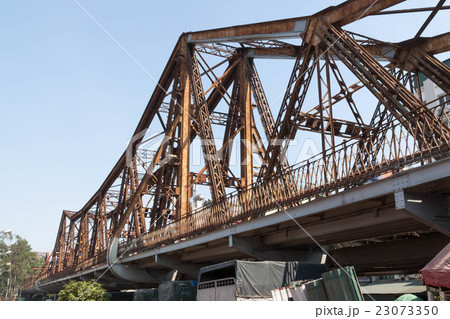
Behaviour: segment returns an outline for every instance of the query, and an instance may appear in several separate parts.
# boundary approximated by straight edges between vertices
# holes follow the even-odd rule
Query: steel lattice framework
[[[438,10],[442,9],[443,1],[429,10],[431,16],[414,38],[400,43],[388,43],[344,30],[345,25],[367,16],[408,11],[390,12],[385,10],[403,0],[350,0],[311,16],[181,34],[134,134],[134,138],[102,185],[82,209],[76,212],[63,211],[54,249],[38,279],[43,282],[101,264],[114,265],[116,258],[124,251],[138,251],[169,244],[242,221],[257,218],[280,205],[286,208],[296,206],[319,197],[345,191],[379,175],[413,165],[421,165],[450,155],[450,129],[446,112],[439,114],[422,101],[418,76],[422,72],[446,93],[450,95],[450,69],[433,55],[450,50],[450,32],[430,38],[422,38],[420,34]],[[273,114],[258,73],[256,59],[271,59],[285,58],[295,61],[278,114]],[[290,140],[300,136],[304,131],[317,133],[321,142],[320,153],[303,162],[291,166],[285,155]],[[191,208],[192,188],[194,184],[208,185],[210,189],[212,204],[197,210]],[[191,145],[195,139],[201,139],[204,168],[197,172],[190,170]],[[145,143],[156,138],[148,133],[153,121],[162,126],[157,149],[145,149]],[[354,96],[364,90],[371,92],[378,101],[377,105],[358,105]],[[239,140],[240,171],[232,170],[229,166],[234,139]],[[371,107],[373,115],[370,121],[364,120],[360,112],[362,107],[366,110]],[[123,278],[127,277],[125,269],[117,265],[111,269]],[[339,118],[337,108],[347,108],[346,118]],[[307,95],[315,95],[315,105],[307,105]],[[217,144],[218,132],[224,135],[222,145]],[[347,78],[348,71],[353,75],[351,84]],[[226,111],[219,111],[219,104],[225,105]],[[291,44],[292,38],[301,44]],[[214,126],[223,126],[219,132]]]

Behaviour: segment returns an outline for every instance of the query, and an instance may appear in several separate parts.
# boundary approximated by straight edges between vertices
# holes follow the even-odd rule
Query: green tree
[[[70,281],[68,284],[64,285],[64,289],[58,293],[58,301],[104,301],[109,300],[110,296],[102,286],[101,284],[95,282],[95,280],[88,281]]]
[[[0,234],[0,295],[2,299],[12,300],[19,294],[20,289],[23,285],[44,263],[43,259],[37,258],[35,253],[33,253],[30,245],[26,240],[17,235],[9,234]]]

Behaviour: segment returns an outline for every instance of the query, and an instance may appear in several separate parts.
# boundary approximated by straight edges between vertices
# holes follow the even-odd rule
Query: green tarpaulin
[[[199,275],[199,282],[203,282],[225,278],[235,278],[236,292],[237,297],[249,298],[272,297],[271,290],[288,286],[291,282],[300,280],[320,278],[322,273],[326,271],[326,265],[304,263],[295,261],[291,262],[265,261],[250,261],[233,260],[226,262],[201,268]]]
[[[196,301],[196,281],[167,281],[160,284],[158,288],[158,301]]]
[[[134,301],[158,301],[158,289],[156,288],[152,288],[154,289],[141,289],[137,290],[134,294]]]

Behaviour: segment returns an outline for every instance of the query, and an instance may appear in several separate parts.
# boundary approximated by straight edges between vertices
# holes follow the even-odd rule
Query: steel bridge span
[[[449,114],[445,108],[450,92],[450,69],[433,55],[450,50],[450,32],[423,39],[421,34],[436,14],[445,9],[442,0],[433,8],[389,10],[402,0],[350,0],[311,16],[181,34],[129,145],[100,188],[79,212],[63,211],[54,249],[41,272],[26,288],[33,292],[55,292],[71,279],[97,279],[110,289],[147,287],[178,278],[196,278],[200,267],[231,259],[280,260],[296,260],[337,265],[354,265],[358,273],[416,272],[448,243],[450,234],[449,196],[450,192],[450,137]],[[380,14],[405,14],[418,11],[429,11],[429,16],[414,38],[397,43],[389,43],[344,30],[353,21]],[[257,69],[258,59],[291,59],[294,66],[276,117],[271,112],[276,109],[268,103]],[[316,134],[320,142],[319,153],[300,163],[289,163],[289,140],[305,138],[306,134]],[[426,76],[443,92],[436,101],[423,101],[419,76]],[[192,205],[194,184],[208,189],[209,203],[197,208]],[[201,170],[189,166],[193,156],[191,146],[197,139],[201,141],[203,157]],[[364,92],[376,98],[377,103],[372,106],[357,97]],[[237,152],[241,164],[234,168],[230,162],[232,152]],[[156,147],[150,150],[147,142],[158,140]],[[233,140],[238,140],[238,148],[233,150]],[[219,144],[218,133],[224,138]],[[161,131],[159,136],[149,132]]]

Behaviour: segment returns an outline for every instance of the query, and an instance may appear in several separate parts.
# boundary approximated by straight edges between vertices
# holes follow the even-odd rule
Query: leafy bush
[[[68,284],[64,285],[64,289],[58,293],[58,301],[102,301],[109,300],[110,296],[102,286],[101,284],[95,282],[95,280],[88,281],[70,281]]]

